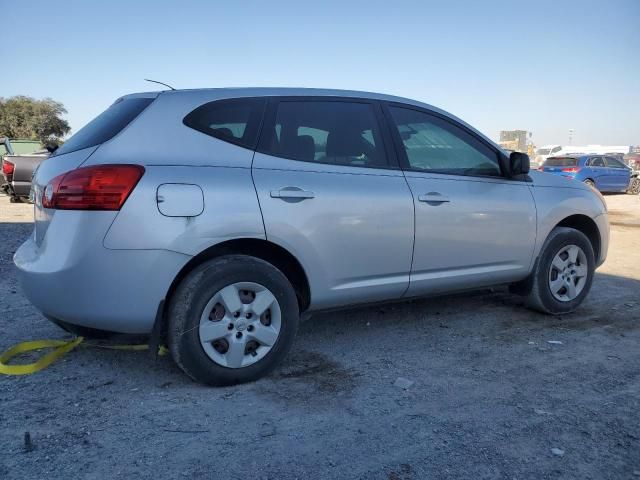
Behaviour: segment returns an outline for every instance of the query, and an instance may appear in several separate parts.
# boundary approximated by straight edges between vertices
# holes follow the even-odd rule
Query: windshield
[[[565,157],[553,157],[548,159],[544,163],[544,167],[569,167],[577,165],[577,158]]]
[[[142,112],[154,99],[152,98],[126,98],[115,102],[106,110],[81,129],[65,142],[55,153],[57,155],[69,153],[78,150],[98,145],[110,139],[118,133]]]

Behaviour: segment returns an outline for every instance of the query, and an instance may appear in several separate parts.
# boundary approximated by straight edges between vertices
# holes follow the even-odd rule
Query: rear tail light
[[[562,169],[562,172],[576,173],[580,171],[580,167],[568,167]]]
[[[43,207],[64,210],[119,210],[122,206],[144,173],[144,167],[137,165],[97,165],[76,169],[56,177],[50,181],[43,192],[42,201]]]
[[[4,160],[2,164],[2,170],[3,174],[8,175],[13,175],[15,167],[13,163],[6,160]]]

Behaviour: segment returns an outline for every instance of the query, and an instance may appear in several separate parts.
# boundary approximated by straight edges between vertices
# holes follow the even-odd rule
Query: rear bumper
[[[12,181],[11,186],[14,196],[28,197],[30,193],[31,186],[31,182]]]
[[[84,248],[78,246],[77,239],[68,238],[54,245],[47,245],[47,237],[39,247],[32,236],[15,253],[14,262],[18,268],[20,281],[26,296],[44,315],[75,325],[114,332],[144,334],[151,332],[159,303],[164,299],[171,284],[180,270],[191,257],[183,254],[162,250],[110,250],[103,247],[101,243]]]

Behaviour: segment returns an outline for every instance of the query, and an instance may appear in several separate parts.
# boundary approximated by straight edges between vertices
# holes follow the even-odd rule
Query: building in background
[[[527,153],[527,131],[523,130],[511,130],[509,131],[500,131],[500,135],[499,144],[504,148],[510,150],[514,150],[520,152]]]

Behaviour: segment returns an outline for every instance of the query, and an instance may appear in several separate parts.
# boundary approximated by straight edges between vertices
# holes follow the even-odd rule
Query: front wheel
[[[635,195],[640,194],[640,176],[632,179],[631,183],[627,191],[628,195],[629,194]]]
[[[256,380],[269,372],[283,359],[290,349],[298,327],[299,311],[296,296],[291,284],[282,272],[267,262],[253,257],[241,255],[230,255],[217,258],[199,265],[183,279],[170,302],[168,313],[169,328],[168,333],[169,347],[174,360],[181,369],[196,381],[215,386],[231,385]]]
[[[580,305],[590,290],[595,270],[595,258],[593,248],[588,238],[581,232],[572,228],[556,227],[550,234],[545,243],[539,256],[533,273],[532,288],[527,298],[528,306],[544,313],[558,315],[572,312]]]

